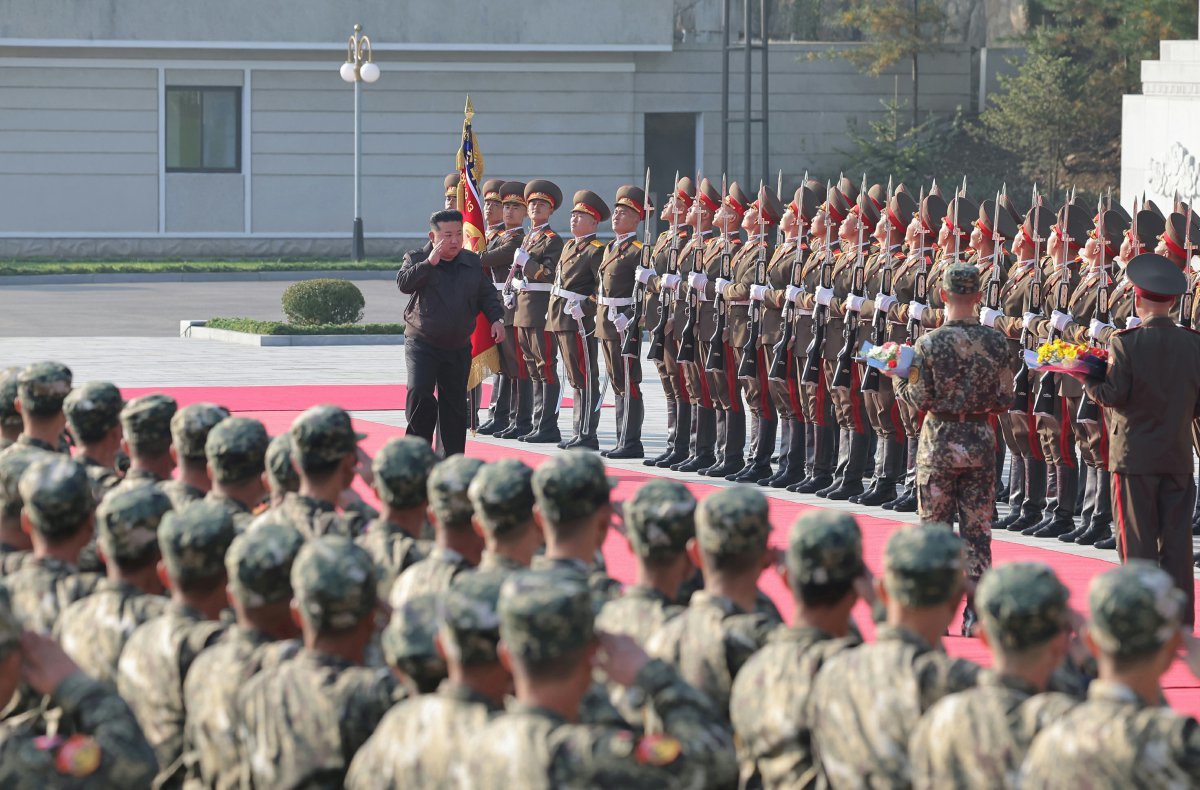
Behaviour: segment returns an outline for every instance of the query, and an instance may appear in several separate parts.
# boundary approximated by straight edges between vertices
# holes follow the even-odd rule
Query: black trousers
[[[432,444],[436,429],[440,434],[445,456],[464,453],[468,418],[467,397],[467,381],[470,369],[471,349],[469,345],[457,350],[440,349],[409,336],[405,342],[407,377],[406,417],[408,425],[407,433],[424,439]]]

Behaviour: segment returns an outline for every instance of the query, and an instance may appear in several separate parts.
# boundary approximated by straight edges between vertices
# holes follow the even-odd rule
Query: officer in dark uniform
[[[484,197],[488,227],[486,248],[480,255],[484,267],[489,273],[498,292],[502,292],[512,264],[513,255],[524,239],[523,223],[525,214],[524,183],[493,180],[484,184]],[[488,420],[478,427],[478,433],[488,435],[502,432],[508,428],[512,414],[524,415],[524,432],[530,431],[531,397],[528,375],[523,366],[517,366],[516,337],[512,324],[515,310],[506,307],[504,315],[505,331],[504,339],[498,347],[500,354],[500,371],[493,385],[492,401]],[[524,382],[524,397],[522,401],[520,380]],[[498,220],[493,221],[493,211],[498,215]]]

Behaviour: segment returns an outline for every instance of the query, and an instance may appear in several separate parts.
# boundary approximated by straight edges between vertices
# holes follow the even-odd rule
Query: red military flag
[[[473,106],[468,95],[466,103],[461,145],[456,157],[456,163],[460,177],[457,200],[458,209],[463,215],[464,242],[466,247],[475,252],[482,252],[486,245],[486,223],[484,218],[482,202],[477,185],[483,180],[483,157],[478,149],[477,140],[472,130]],[[468,389],[473,390],[485,379],[498,371],[500,364],[499,350],[491,337],[490,323],[482,312],[476,315],[476,325],[472,338],[472,360],[468,381]]]

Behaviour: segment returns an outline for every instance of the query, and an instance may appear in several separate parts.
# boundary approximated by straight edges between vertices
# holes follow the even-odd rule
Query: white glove
[[[1068,314],[1056,310],[1052,312],[1051,321],[1055,329],[1060,333],[1064,331],[1068,323],[1072,322],[1072,316]]]
[[[1101,335],[1106,327],[1111,329],[1114,326],[1110,323],[1102,322],[1095,318],[1093,318],[1089,324],[1089,336],[1094,340],[1101,340]]]
[[[786,287],[785,295],[785,299],[791,303],[796,304],[800,295],[803,291],[803,289],[794,285],[790,285]]]
[[[639,284],[646,285],[656,275],[655,270],[647,267],[639,267],[636,274],[636,280]]]
[[[582,319],[584,315],[583,307],[581,302],[577,300],[569,300],[565,309],[566,314],[578,321]]]
[[[818,287],[815,292],[815,296],[817,304],[828,307],[834,296],[834,292],[831,288]]]
[[[514,252],[513,261],[515,265],[523,267],[530,258],[529,254],[525,249],[517,248]]]
[[[994,328],[995,320],[1003,314],[1002,312],[991,308],[983,307],[980,313],[980,321],[982,325]]]
[[[724,296],[728,288],[731,284],[731,281],[718,277],[715,281],[715,292]]]
[[[860,312],[865,301],[865,297],[851,294],[848,298],[847,307],[849,311]]]
[[[678,293],[682,279],[680,275],[668,273],[664,275],[662,285],[663,289],[672,291]]]
[[[1033,331],[1033,325],[1035,320],[1040,317],[1040,314],[1032,312],[1027,312],[1023,314],[1023,328]]]
[[[619,333],[624,333],[630,322],[630,318],[623,314],[619,314],[613,319],[613,323]]]
[[[926,308],[926,304],[916,301],[910,301],[909,306],[909,313],[911,320],[920,321]]]
[[[694,272],[688,275],[688,282],[689,288],[699,291],[704,289],[708,282],[707,275],[701,272]]]
[[[1141,325],[1142,321],[1140,317],[1136,316],[1131,316],[1126,322],[1125,329],[1130,329],[1135,328]]]
[[[769,289],[766,285],[756,285],[751,285],[750,292],[750,299],[753,301],[763,301]]]
[[[881,293],[876,296],[876,309],[882,312],[886,312],[897,303],[896,298]]]
[[[505,293],[503,296],[503,302],[506,309],[515,309],[516,303],[516,292],[512,293]]]
[[[526,281],[518,277],[513,279],[513,287],[516,292],[520,292],[524,290],[526,285]]]

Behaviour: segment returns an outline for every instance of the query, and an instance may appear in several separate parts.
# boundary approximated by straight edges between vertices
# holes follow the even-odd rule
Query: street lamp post
[[[379,79],[380,69],[372,60],[371,42],[367,36],[362,34],[362,26],[358,23],[354,27],[354,33],[348,40],[347,58],[340,68],[340,75],[343,80],[354,85],[354,210],[353,233],[353,259],[360,262],[365,256],[365,250],[361,210],[361,82],[374,83]]]

